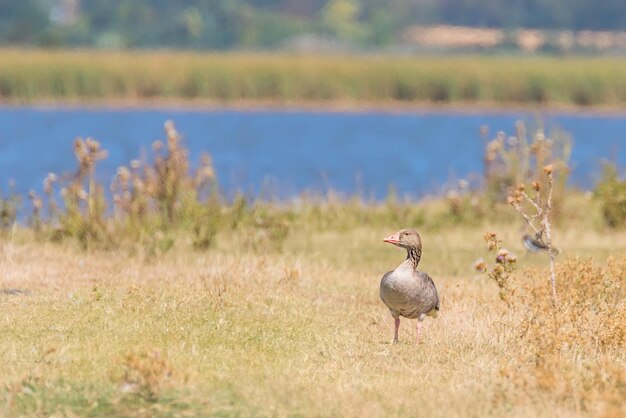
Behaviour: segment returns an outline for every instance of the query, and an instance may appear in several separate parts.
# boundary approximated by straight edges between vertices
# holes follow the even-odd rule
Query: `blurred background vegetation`
[[[239,101],[263,101],[283,104],[309,102],[391,102],[512,104],[621,107],[626,101],[626,3],[610,0],[597,4],[589,0],[563,1],[531,0],[506,1],[484,0],[399,0],[391,2],[376,0],[193,0],[178,2],[159,0],[108,1],[100,0],[0,0],[0,101],[10,103],[68,100],[196,99],[220,103]]]
[[[25,220],[36,241],[44,242],[75,242],[85,249],[125,249],[149,258],[161,255],[180,244],[203,250],[214,248],[217,241],[232,240],[235,232],[245,247],[254,251],[281,252],[285,241],[296,231],[303,232],[352,231],[361,227],[380,229],[394,225],[412,225],[428,232],[454,227],[478,227],[486,222],[509,226],[521,221],[505,201],[516,190],[523,190],[526,185],[545,201],[548,181],[545,171],[547,165],[553,170],[554,192],[551,209],[552,223],[562,229],[567,222],[589,230],[620,231],[626,223],[626,181],[618,168],[610,163],[605,163],[605,174],[592,193],[565,187],[570,173],[571,137],[559,131],[547,132],[541,128],[533,129],[520,122],[516,124],[514,133],[508,136],[502,131],[490,136],[487,126],[483,129],[486,140],[483,161],[483,177],[476,185],[465,179],[450,187],[444,196],[430,196],[416,201],[399,198],[392,187],[384,201],[375,201],[358,194],[346,196],[332,190],[322,194],[306,193],[285,202],[270,198],[253,198],[240,194],[231,199],[224,197],[210,153],[203,153],[199,167],[192,167],[189,151],[172,120],[164,124],[165,138],[152,143],[152,151],[119,167],[111,184],[98,181],[97,164],[108,157],[108,153],[97,140],[76,138],[73,151],[78,165],[73,173],[50,173],[43,181],[43,194],[33,191],[28,195],[29,205],[17,194],[0,195],[0,239],[11,237],[21,211],[31,209]]]
[[[623,34],[605,34],[597,31],[619,31],[626,27],[626,3],[620,0],[605,0],[601,2],[586,0],[559,1],[539,0],[500,1],[496,0],[396,0],[392,2],[381,0],[196,0],[177,2],[162,0],[126,0],[113,2],[104,0],[1,0],[0,5],[0,43],[55,47],[151,48],[225,49],[270,49],[281,48],[304,49],[397,49],[404,50],[439,47],[455,47],[444,40],[433,42],[433,32],[423,33],[415,29],[440,25],[498,30],[494,32],[460,32],[453,36],[464,41],[473,38],[469,46],[480,49],[537,50],[544,52],[611,50],[626,50]]]

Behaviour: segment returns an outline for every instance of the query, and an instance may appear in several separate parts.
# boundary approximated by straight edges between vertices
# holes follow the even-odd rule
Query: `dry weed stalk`
[[[536,180],[532,182],[532,188],[534,192],[534,196],[529,196],[526,192],[524,183],[518,184],[511,195],[507,197],[507,202],[511,204],[515,209],[520,214],[535,233],[535,239],[546,248],[550,263],[550,280],[553,305],[556,306],[558,301],[557,297],[556,284],[555,259],[559,251],[552,243],[552,231],[550,219],[550,215],[552,210],[552,204],[554,181],[553,177],[554,169],[554,165],[545,165],[543,170],[548,180],[547,198],[543,201],[541,195],[542,185],[540,181]],[[523,206],[526,201],[526,207]]]
[[[473,268],[482,273],[487,273],[489,278],[495,281],[498,286],[500,299],[508,304],[511,303],[511,296],[513,293],[510,282],[510,277],[516,266],[517,257],[513,253],[502,247],[502,241],[498,239],[496,234],[492,232],[486,232],[483,237],[487,244],[487,249],[496,254],[495,263],[493,266],[489,267],[482,258],[477,259]]]
[[[166,146],[167,150],[166,154],[161,153],[164,147],[162,143],[158,141],[154,144],[154,148],[156,155],[154,167],[157,178],[155,196],[159,205],[165,212],[168,221],[172,224],[175,220],[175,211],[178,200],[184,188],[189,186],[190,180],[188,174],[189,163],[188,156],[188,150],[181,146],[181,138],[172,121],[168,121],[163,125],[166,132],[167,140]]]
[[[540,390],[563,402],[577,401],[584,411],[588,412],[600,407],[606,411],[620,411],[614,416],[623,416],[625,406],[626,374],[623,365],[623,348],[626,342],[626,258],[609,258],[603,266],[594,265],[593,261],[569,258],[558,266],[559,275],[568,277],[568,285],[561,289],[561,303],[555,308],[549,299],[541,296],[546,292],[546,284],[541,278],[541,270],[530,270],[526,272],[526,280],[518,290],[518,295],[513,302],[513,308],[521,314],[521,321],[510,324],[520,332],[511,351],[513,357],[512,362],[503,367],[502,372],[517,387],[513,398]]]
[[[219,232],[224,229],[242,229],[247,232],[242,234],[252,247],[265,251],[269,249],[280,250],[289,232],[293,215],[292,209],[258,203],[250,206],[241,195],[229,205],[225,203],[219,191],[212,159],[208,153],[201,154],[198,168],[192,171],[189,152],[172,121],[167,121],[164,126],[167,140],[154,142],[152,146],[153,154],[145,159],[133,159],[129,165],[118,167],[117,175],[110,186],[114,205],[113,216],[109,216],[103,185],[97,181],[96,171],[98,162],[106,157],[107,153],[95,139],[76,138],[73,149],[78,165],[77,171],[61,177],[51,172],[43,181],[43,195],[30,194],[32,210],[31,223],[35,230],[45,232],[38,237],[57,241],[73,237],[86,249],[95,246],[99,248],[113,248],[128,243],[138,251],[153,255],[167,251],[173,247],[177,230],[190,231],[194,248],[207,249],[213,245]],[[0,195],[0,234],[9,229],[15,220],[19,196],[15,195],[5,199]],[[342,205],[338,209],[347,214],[353,214]],[[58,204],[55,198],[57,189],[62,199]]]
[[[68,186],[61,189],[61,194],[64,200],[66,211],[60,218],[61,227],[59,231],[64,235],[76,236],[84,247],[88,247],[90,243],[108,238],[108,233],[105,219],[106,203],[102,186],[96,182],[95,173],[96,163],[109,155],[106,150],[102,149],[100,143],[92,138],[83,139],[78,137],[74,143],[74,152],[79,166]],[[50,194],[52,186],[50,181]]]
[[[86,196],[89,219],[95,220],[97,213],[97,199],[98,187],[95,178],[95,170],[96,162],[104,159],[108,156],[108,152],[102,149],[99,142],[92,138],[88,138],[84,140],[77,138],[74,144],[74,152],[79,163],[79,167],[74,183],[77,187],[82,185],[85,179],[87,180],[88,188]]]
[[[210,155],[205,152],[201,157],[200,166],[194,173],[190,173],[189,151],[183,146],[181,137],[172,121],[167,121],[164,125],[167,138],[166,144],[159,139],[152,144],[152,149],[154,153],[154,163],[151,165],[139,160],[131,160],[130,168],[123,166],[119,167],[116,178],[111,186],[116,212],[118,219],[127,214],[132,221],[140,221],[152,209],[156,207],[161,211],[163,227],[172,226],[179,222],[182,215],[189,211],[188,207],[198,203],[204,189],[209,188],[211,192],[217,192],[217,186],[215,172]]]
[[[558,130],[554,130],[548,138],[542,128],[537,129],[530,140],[526,126],[523,122],[517,122],[515,126],[515,135],[509,137],[503,132],[498,132],[493,140],[486,142],[484,160],[484,170],[487,198],[493,205],[503,200],[509,188],[521,183],[528,183],[540,177],[545,166],[550,163],[558,172],[558,176],[552,179],[559,197],[565,189],[569,170],[568,163],[572,150],[572,140],[570,136]],[[482,127],[481,133],[485,142],[489,136],[488,127]],[[553,202],[553,210],[559,212],[559,202]]]
[[[43,181],[43,186],[44,194],[46,195],[48,212],[48,222],[51,224],[58,214],[59,207],[54,195],[54,184],[58,182],[58,176],[54,173],[49,173]]]
[[[37,233],[41,231],[42,223],[41,210],[42,212],[43,202],[40,196],[37,195],[35,191],[31,190],[28,195],[30,201],[32,205],[31,225],[34,231]]]

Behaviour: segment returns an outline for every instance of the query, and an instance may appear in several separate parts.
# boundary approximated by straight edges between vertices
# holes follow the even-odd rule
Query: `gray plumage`
[[[525,234],[522,239],[524,245],[527,250],[532,252],[547,251],[549,247],[539,240],[532,237],[528,234]]]
[[[404,267],[399,266],[396,270],[386,273],[381,280],[380,291],[380,297],[389,309],[394,317],[400,316],[411,319],[419,318],[421,321],[428,315],[435,317],[439,307],[439,300],[436,288],[433,281],[428,274],[418,271],[410,271]]]
[[[395,330],[394,341],[397,341],[397,335],[400,316],[411,319],[418,318],[417,331],[418,343],[421,332],[421,324],[427,315],[436,318],[439,310],[439,297],[434,282],[428,274],[417,270],[421,256],[422,246],[420,236],[414,229],[403,229],[383,240],[407,250],[407,258],[395,270],[388,272],[382,277],[380,285],[380,297],[390,311],[395,320]]]
[[[522,238],[523,243],[526,249],[531,252],[537,252],[544,251],[548,252],[549,250],[548,246],[544,243],[541,234],[537,234],[535,238],[526,233]],[[555,247],[551,247],[555,255],[559,255],[559,249]]]

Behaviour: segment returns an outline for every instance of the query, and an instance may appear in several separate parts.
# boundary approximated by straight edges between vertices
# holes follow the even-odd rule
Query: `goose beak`
[[[383,239],[383,243],[384,242],[392,244],[399,244],[400,242],[398,234],[393,234]]]

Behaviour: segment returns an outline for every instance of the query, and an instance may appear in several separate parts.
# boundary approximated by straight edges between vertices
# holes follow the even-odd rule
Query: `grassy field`
[[[491,57],[469,56],[451,57],[405,56],[311,56],[263,54],[204,54],[161,52],[113,52],[20,50],[0,49],[0,101],[8,103],[59,102],[98,102],[147,103],[166,100],[219,104],[257,103],[290,104],[336,104],[349,106],[409,104],[481,104],[489,106],[541,104],[551,106],[595,106],[620,107],[626,105],[626,58],[554,57]]]
[[[556,311],[548,305],[546,256],[524,254],[517,224],[484,224],[421,230],[425,248],[421,268],[433,276],[443,300],[439,319],[427,320],[422,345],[414,345],[415,321],[402,320],[399,344],[391,344],[392,319],[377,295],[380,276],[404,259],[402,251],[381,242],[382,237],[403,225],[330,229],[313,228],[305,224],[292,230],[280,248],[251,248],[244,231],[223,233],[210,251],[192,250],[189,237],[181,236],[178,245],[161,257],[145,259],[122,250],[85,252],[70,241],[60,244],[35,242],[31,231],[18,230],[3,239],[0,246],[0,288],[24,290],[21,294],[0,294],[2,343],[0,347],[0,416],[339,416],[516,416],[623,416],[626,411],[626,326],[626,231],[609,231],[577,221],[557,229],[555,242],[562,248],[558,261],[559,291],[564,300]],[[507,247],[518,254],[520,269],[515,273],[516,301],[508,306],[499,300],[496,285],[471,268],[478,255],[490,260],[481,236],[485,230],[497,231]]]

